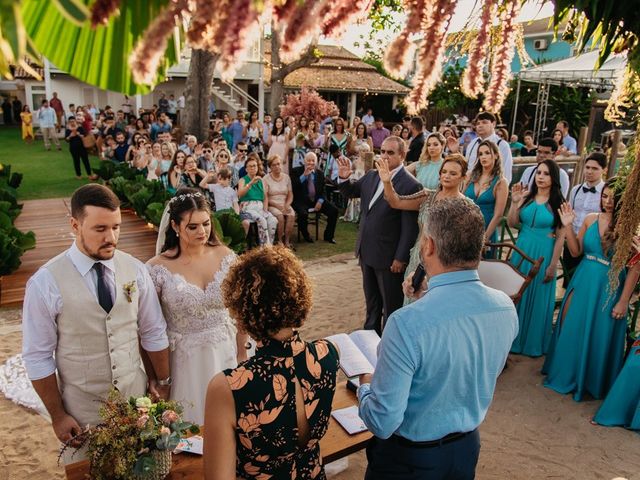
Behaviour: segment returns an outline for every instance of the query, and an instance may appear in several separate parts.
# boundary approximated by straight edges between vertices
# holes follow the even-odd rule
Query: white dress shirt
[[[512,174],[513,162],[510,144],[494,133],[488,137],[482,139],[478,137],[471,141],[466,151],[466,157],[468,164],[468,172],[471,172],[477,161],[477,156],[480,142],[487,140],[496,144],[499,150],[502,162],[503,172],[508,184],[510,184],[512,179]]]
[[[30,380],[38,380],[49,376],[57,370],[54,355],[57,345],[57,317],[62,311],[63,304],[61,295],[52,274],[45,268],[40,268],[27,282],[23,306],[23,358]],[[166,324],[155,289],[147,269],[143,263],[136,259],[137,287],[139,292],[138,319],[138,326],[142,347],[147,351],[159,351],[168,347]],[[97,274],[93,267],[95,260],[81,252],[74,241],[66,254],[82,277],[88,289],[97,298]],[[114,260],[101,260],[105,268],[105,279],[112,293],[116,291],[114,267]],[[80,317],[83,312],[77,312]]]
[[[528,167],[523,173],[520,182],[523,186],[527,186],[530,191],[532,187],[535,180],[535,173],[538,165]],[[571,183],[569,177],[567,173],[563,168],[559,168],[560,180],[560,187],[562,195],[566,199],[569,192],[570,184]]]
[[[601,180],[595,187],[596,191],[595,193],[583,191],[583,187],[590,188],[586,182],[579,185],[574,186],[568,198],[569,203],[573,209],[576,215],[572,225],[574,232],[577,234],[584,221],[584,218],[590,213],[594,213],[601,212],[601,195],[605,182]]]

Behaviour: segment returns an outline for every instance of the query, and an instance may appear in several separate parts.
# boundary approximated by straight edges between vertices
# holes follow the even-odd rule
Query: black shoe
[[[334,244],[337,244],[336,240],[334,239],[325,239],[325,243],[326,242]]]

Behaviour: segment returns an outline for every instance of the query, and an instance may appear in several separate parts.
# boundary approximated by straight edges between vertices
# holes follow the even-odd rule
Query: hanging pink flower
[[[274,0],[273,2],[272,15],[275,22],[279,24],[288,22],[290,18],[296,10],[298,6],[298,0]]]
[[[485,0],[483,7],[478,33],[472,44],[470,52],[468,56],[468,63],[463,73],[461,80],[461,90],[464,95],[471,98],[476,98],[482,92],[484,85],[484,81],[483,73],[490,37],[490,31],[497,3],[496,0]]]
[[[400,33],[390,44],[384,57],[384,66],[388,73],[397,78],[404,77],[410,65],[410,55],[413,50],[409,48],[411,35],[419,32],[424,19],[429,16],[429,13],[433,7],[433,2],[426,0],[405,0],[403,3],[407,16],[406,24]]]
[[[309,44],[320,34],[320,23],[319,19],[323,18],[332,7],[333,4],[328,0],[304,0],[290,17],[284,30],[281,43],[281,58],[286,62],[290,62],[298,58]]]
[[[167,46],[167,40],[174,32],[174,28],[176,24],[176,16],[181,15],[183,9],[186,8],[186,0],[173,0],[160,15],[153,20],[136,45],[129,58],[129,67],[131,68],[134,81],[141,84],[153,84],[161,61]]]
[[[500,20],[501,27],[498,46],[492,58],[490,74],[491,78],[485,96],[483,107],[488,111],[495,113],[499,112],[504,102],[509,91],[509,82],[511,78],[511,64],[515,51],[515,44],[517,33],[517,19],[521,7],[520,0],[505,0],[504,9],[501,13]]]
[[[111,16],[118,14],[121,0],[96,0],[91,7],[91,24],[94,28],[99,25],[107,25]]]
[[[220,53],[220,49],[225,33],[232,6],[230,0],[217,0],[215,3],[210,0],[194,0],[193,11],[189,28],[187,32],[187,38],[191,47],[201,49],[205,49],[209,50],[213,53]]]
[[[219,65],[221,72],[221,78],[226,81],[232,81],[235,75],[237,68],[242,62],[246,60],[246,52],[260,32],[258,20],[259,15],[254,6],[253,0],[234,0],[233,11],[238,12],[243,12],[243,15],[238,14],[231,16],[227,24],[226,33],[222,47],[220,52],[221,56]]]
[[[326,36],[339,36],[346,30],[349,25],[359,22],[367,16],[373,5],[374,0],[342,0],[334,3],[334,5],[327,16],[323,18],[322,34]]]
[[[435,0],[434,8],[430,11],[430,15],[424,20],[422,30],[423,36],[417,61],[417,71],[414,81],[414,86],[406,102],[409,113],[416,113],[428,105],[427,97],[440,79],[446,46],[446,34],[458,0]]]

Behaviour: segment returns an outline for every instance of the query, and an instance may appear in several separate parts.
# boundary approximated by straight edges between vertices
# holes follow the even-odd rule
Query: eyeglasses
[[[203,152],[206,153],[211,153],[214,151],[211,149],[203,149]]]
[[[388,150],[380,149],[380,154],[382,155],[386,154],[390,156],[395,155],[396,153],[396,152],[392,150]]]
[[[246,149],[238,149],[238,151],[237,149],[238,153],[247,153],[248,150]]]

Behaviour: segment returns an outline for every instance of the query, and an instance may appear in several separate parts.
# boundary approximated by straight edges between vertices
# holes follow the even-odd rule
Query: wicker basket
[[[170,473],[172,462],[172,454],[170,450],[152,450],[151,455],[155,461],[156,468],[147,474],[141,475],[136,475],[132,478],[136,480],[162,480]]]

